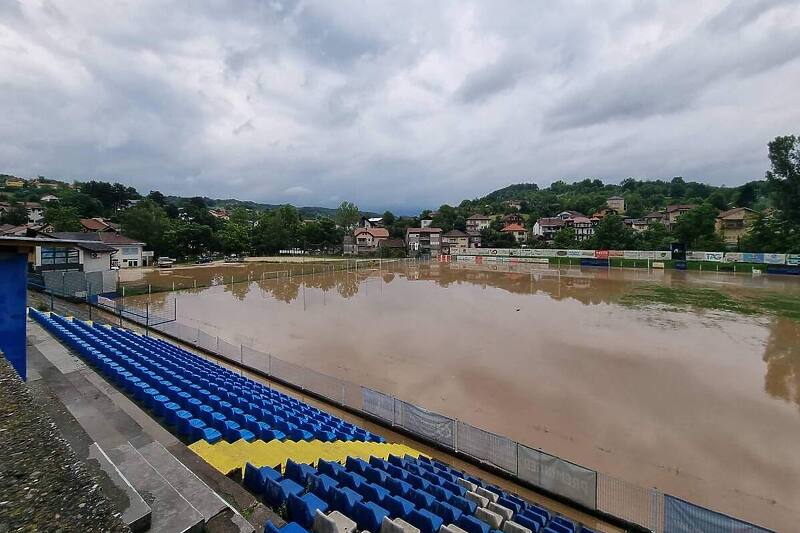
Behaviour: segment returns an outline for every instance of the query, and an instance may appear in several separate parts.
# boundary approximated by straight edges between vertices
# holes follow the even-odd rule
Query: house
[[[533,227],[533,235],[542,239],[548,242],[552,242],[557,232],[565,226],[571,225],[571,219],[563,219],[559,217],[544,217],[537,220]]]
[[[405,241],[408,250],[412,253],[424,255],[439,255],[442,241],[441,237],[443,232],[440,228],[427,227],[425,228],[407,228]]]
[[[362,228],[380,228],[384,227],[383,218],[381,217],[371,217],[361,216],[360,220],[357,227]]]
[[[469,247],[469,235],[461,230],[454,229],[443,234],[442,235],[442,253],[449,253],[449,249],[454,248],[465,248]]]
[[[28,229],[27,225],[2,224],[0,227],[0,236],[24,237],[31,236],[28,233]]]
[[[44,203],[48,203],[54,201],[58,201],[58,197],[54,195],[50,194],[48,194],[43,196],[40,200],[40,201]]]
[[[84,232],[113,232],[117,230],[113,224],[100,217],[93,218],[84,218],[79,220]]]
[[[568,220],[572,219],[576,217],[585,217],[585,215],[579,212],[571,210],[566,210],[561,212],[555,215],[563,220]]]
[[[357,253],[358,254],[367,253],[371,253],[376,251],[381,240],[386,240],[389,236],[389,231],[385,228],[370,227],[372,228],[355,228],[354,235]]]
[[[502,205],[510,209],[513,209],[518,211],[521,210],[522,206],[522,202],[519,200],[507,200],[509,201],[504,201]]]
[[[430,227],[433,221],[432,219],[428,218],[424,219],[421,219],[420,222],[420,226],[421,228],[425,228]]]
[[[673,205],[668,205],[664,212],[665,218],[664,224],[668,226],[671,229],[674,225],[679,217],[683,214],[693,209],[698,206],[691,204],[675,204]]]
[[[48,180],[44,178],[36,178],[30,181],[30,185],[38,189],[45,188],[53,189],[57,189],[62,183],[54,180]]]
[[[26,202],[24,204],[28,214],[28,222],[32,224],[36,224],[41,222],[44,217],[44,209],[40,203],[32,202]]]
[[[616,210],[611,208],[606,207],[599,210],[592,214],[592,218],[596,218],[599,220],[601,220],[608,216],[613,215],[617,215],[621,213]]]
[[[657,211],[645,214],[643,218],[646,222],[648,226],[653,223],[657,223],[666,224],[666,219],[664,213]]]
[[[511,234],[514,238],[515,242],[520,243],[527,242],[527,230],[523,226],[519,224],[514,223],[504,226],[501,230],[502,233]]]
[[[405,255],[405,243],[403,239],[395,238],[382,239],[378,244],[379,251],[386,251],[386,255],[394,257],[401,256]]]
[[[480,231],[472,230],[467,230],[468,240],[468,247],[473,248],[481,248],[481,242],[482,236]]]
[[[209,209],[208,211],[211,216],[217,219],[226,221],[230,220],[230,216],[225,209]]]
[[[142,266],[144,262],[143,257],[143,249],[146,244],[116,233],[112,231],[104,232],[53,232],[47,235],[53,238],[71,240],[102,244],[113,250],[110,266],[121,268],[129,268]]]
[[[475,214],[470,216],[466,219],[466,225],[467,231],[481,231],[489,228],[492,218],[492,217],[485,215],[479,214]]]
[[[23,188],[27,182],[20,178],[14,177],[10,177],[5,179],[5,187],[18,188]]]
[[[734,246],[738,244],[740,239],[748,233],[753,222],[758,216],[757,212],[749,208],[744,207],[740,207],[724,211],[719,213],[716,219],[716,230],[723,238],[726,244],[730,246]]]
[[[623,221],[624,224],[631,229],[636,232],[641,232],[647,230],[650,223],[644,218],[635,219],[631,218],[625,218]]]
[[[606,203],[608,208],[615,211],[617,214],[621,214],[625,212],[625,201],[623,197],[619,196],[612,196],[607,199]]]
[[[572,226],[574,227],[576,240],[580,242],[588,239],[593,236],[595,227],[599,223],[599,219],[595,217],[591,218],[585,217],[575,217],[572,219]]]
[[[520,225],[524,225],[524,217],[520,214],[514,213],[503,216],[501,220],[504,225],[516,224]]]

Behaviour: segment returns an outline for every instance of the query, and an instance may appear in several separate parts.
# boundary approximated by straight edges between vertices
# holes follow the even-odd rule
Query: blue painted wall
[[[23,254],[0,252],[0,349],[22,378],[26,380],[26,295],[27,257]]]

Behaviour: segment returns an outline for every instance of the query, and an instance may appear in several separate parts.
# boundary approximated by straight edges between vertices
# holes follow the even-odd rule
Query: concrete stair
[[[105,486],[104,480],[101,479],[101,485],[104,493],[111,499],[114,504],[122,513],[122,521],[135,533],[147,531],[151,524],[151,508],[115,465],[99,445],[95,442],[89,448],[88,459],[97,462],[98,466],[107,476],[112,486]]]
[[[154,469],[171,484],[173,488],[197,510],[202,516],[204,524],[207,524],[225,511],[229,509],[229,522],[237,527],[238,532],[253,532],[254,528],[224,500],[203,481],[182,463],[159,442],[155,441],[138,449],[141,454]]]
[[[108,451],[107,455],[121,473],[143,498],[152,510],[150,530],[155,532],[172,533],[191,533],[203,531],[204,525],[203,515],[178,492],[167,479],[160,474],[137,449],[129,443],[125,443]]]
[[[256,466],[284,467],[288,458],[300,463],[316,464],[319,459],[343,463],[350,456],[368,460],[370,456],[386,459],[389,454],[401,456],[407,454],[418,458],[421,453],[403,444],[345,441],[324,442],[320,441],[281,441],[275,440],[268,442],[257,440],[250,442],[242,440],[231,443],[223,441],[213,444],[201,439],[188,447],[224,475],[235,477],[242,472],[246,463],[250,463]]]

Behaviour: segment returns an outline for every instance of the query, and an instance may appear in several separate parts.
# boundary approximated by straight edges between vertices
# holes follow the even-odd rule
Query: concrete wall
[[[0,350],[22,378],[26,380],[26,306],[27,258],[25,254],[11,253],[0,251]]]
[[[97,253],[95,258],[92,257],[92,252],[85,250],[81,250],[81,262],[83,265],[83,272],[94,272],[110,270],[111,263],[110,262],[110,254],[106,253]]]

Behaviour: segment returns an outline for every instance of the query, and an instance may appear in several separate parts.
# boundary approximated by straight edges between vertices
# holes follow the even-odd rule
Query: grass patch
[[[774,315],[800,321],[800,300],[795,296],[772,293],[756,296],[739,296],[712,288],[678,287],[668,287],[657,285],[643,285],[624,295],[620,300],[621,304],[633,307],[658,304],[677,309],[697,309],[723,311],[746,315]]]

